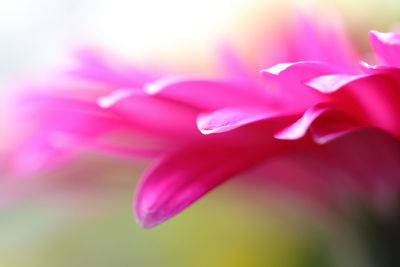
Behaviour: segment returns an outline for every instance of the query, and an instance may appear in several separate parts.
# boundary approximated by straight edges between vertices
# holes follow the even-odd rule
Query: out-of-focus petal
[[[299,110],[307,108],[317,103],[326,101],[328,97],[312,90],[305,85],[304,82],[319,76],[325,75],[334,72],[334,68],[322,62],[312,61],[300,61],[302,62],[286,63],[282,63],[261,71],[263,75],[270,83],[274,82],[278,84],[277,92],[276,94],[281,101],[285,102],[285,104]]]
[[[386,210],[396,203],[400,186],[400,144],[398,140],[386,132],[373,127],[362,127],[351,131],[322,146],[309,146],[308,149],[294,150],[276,158],[268,164],[262,165],[256,170],[265,175],[260,182],[265,183],[272,191],[279,189],[298,197],[311,201],[311,205],[315,206],[322,205],[325,209],[327,204],[332,211],[337,210],[342,214],[361,202],[374,205],[379,209]]]
[[[102,136],[118,127],[121,124],[114,118],[107,117],[89,112],[79,111],[75,109],[63,112],[52,111],[56,113],[51,116],[43,117],[41,121],[31,129],[27,129],[31,131],[12,154],[12,163],[13,167],[18,173],[27,174],[37,171],[44,171],[52,168],[64,162],[76,151],[89,146],[95,138]]]
[[[226,75],[228,80],[242,85],[247,87],[251,91],[259,91],[260,89],[258,77],[258,73],[255,71],[257,68],[253,66],[249,66],[248,62],[241,58],[231,43],[226,42],[221,44],[218,54],[220,58],[222,70],[225,75]]]
[[[342,24],[341,18],[336,13],[324,14],[324,19],[319,20],[313,15],[304,13],[306,14],[296,17],[292,24],[291,30],[288,34],[288,39],[287,43],[289,47],[287,49],[288,58],[295,61],[308,60],[315,60],[329,63],[340,68],[346,73],[354,73],[357,69],[357,58],[358,58],[356,50],[350,42],[350,39],[347,35]]]
[[[382,61],[386,64],[390,66],[396,67],[400,67],[400,34],[391,32],[384,33],[376,31],[370,31],[369,35],[371,44],[376,53]]]
[[[400,143],[396,138],[384,131],[371,127],[365,127],[353,131],[346,135],[333,141],[324,148],[322,148],[322,156],[325,155],[327,163],[331,163],[333,168],[342,173],[335,177],[340,178],[338,188],[347,188],[342,186],[347,184],[349,189],[357,190],[364,201],[371,202],[381,208],[387,209],[388,206],[384,207],[383,205],[394,205],[400,188]],[[353,192],[351,192],[354,199],[358,195]]]
[[[261,89],[256,95],[253,90],[250,90],[237,84],[209,80],[191,79],[176,77],[161,79],[146,85],[145,91],[150,94],[184,103],[205,110],[213,110],[233,105],[242,104],[265,105],[267,100],[263,97]]]
[[[195,201],[214,188],[233,176],[245,170],[264,158],[268,155],[274,155],[279,147],[278,141],[271,138],[266,137],[264,143],[257,144],[253,142],[253,146],[245,146],[238,142],[229,142],[225,139],[203,141],[184,148],[164,158],[144,176],[137,190],[134,206],[136,217],[140,224],[144,227],[151,227],[161,223],[180,212]]]
[[[161,137],[175,138],[180,137],[191,139],[199,134],[195,123],[197,115],[200,111],[196,108],[173,100],[163,99],[156,96],[149,95],[140,89],[122,89],[114,91],[110,94],[99,99],[98,104],[112,114],[124,119],[135,129],[153,135]]]
[[[66,75],[78,79],[90,81],[94,81],[97,83],[102,83],[111,85],[116,88],[121,87],[139,87],[152,80],[160,76],[156,71],[153,71],[149,68],[139,68],[112,56],[104,52],[97,49],[82,48],[74,52],[74,57],[76,61],[74,68],[66,72]]]

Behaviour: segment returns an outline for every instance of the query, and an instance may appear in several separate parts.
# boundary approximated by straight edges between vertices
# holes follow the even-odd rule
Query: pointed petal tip
[[[292,66],[295,63],[279,63],[269,68],[261,70],[260,72],[265,78],[265,76],[270,77],[278,76],[281,72],[285,71],[288,67]]]
[[[382,32],[378,32],[377,30],[370,30],[368,33],[369,36],[377,35]]]
[[[308,71],[313,70],[313,71],[317,70],[321,72],[327,72],[333,70],[333,67],[326,63],[321,61],[316,61],[310,60],[308,61],[299,61],[293,62],[279,63],[269,68],[261,70],[261,74],[265,77],[275,77],[281,75],[286,72],[291,71],[303,71],[301,72]]]
[[[156,95],[166,90],[170,87],[182,82],[188,81],[192,80],[190,78],[186,77],[187,78],[180,76],[166,76],[168,77],[163,77],[156,80],[148,83],[144,85],[144,89],[143,87],[144,92],[150,95]]]
[[[160,221],[154,220],[150,217],[152,216],[145,216],[138,218],[140,217],[136,216],[135,215],[136,221],[141,227],[145,229],[149,229],[153,228],[158,225],[165,221],[165,220]]]
[[[231,130],[235,128],[235,125],[217,125],[218,120],[217,122],[214,117],[213,115],[212,117],[212,113],[208,114],[200,114],[197,118],[197,127],[200,132],[204,135],[208,135],[218,133],[222,133]]]
[[[135,201],[134,208],[134,214],[136,222],[143,228],[145,229],[149,229],[154,227],[162,223],[174,215],[167,216],[163,216],[158,212],[153,212],[147,211],[141,207],[140,203],[139,201]]]
[[[212,121],[208,120],[208,118],[204,118],[202,121],[202,119],[198,119],[197,122],[197,127],[201,134],[205,135],[209,135],[213,134],[222,133],[232,130],[238,127],[240,127],[235,125],[217,126],[212,126]]]
[[[374,30],[370,30],[368,34],[370,39],[372,40],[373,39],[378,40],[381,42],[383,42],[389,44],[398,44],[399,41],[398,36],[399,38],[399,34],[394,32],[382,32]]]

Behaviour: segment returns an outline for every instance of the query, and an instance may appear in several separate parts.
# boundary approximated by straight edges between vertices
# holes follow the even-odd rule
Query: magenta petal
[[[76,60],[76,67],[65,74],[77,79],[91,81],[98,83],[110,84],[113,87],[139,87],[159,76],[155,71],[150,71],[150,68],[147,69],[134,66],[122,60],[116,58],[103,51],[97,49],[83,48],[75,51],[74,55]]]
[[[145,90],[148,94],[159,96],[190,105],[204,110],[212,110],[221,108],[232,105],[243,104],[265,104],[266,102],[263,97],[260,97],[262,92],[257,94],[238,85],[225,82],[207,80],[193,79],[189,79],[177,77],[169,77],[147,84]]]
[[[197,119],[197,125],[199,130],[204,134],[220,133],[229,131],[248,124],[262,120],[270,118],[274,118],[278,116],[279,112],[275,110],[260,109],[248,107],[231,107],[223,109],[210,113],[200,114]]]
[[[287,106],[292,106],[294,110],[298,109],[299,110],[304,109],[319,102],[323,102],[327,100],[328,97],[312,90],[303,83],[318,76],[329,74],[334,71],[332,67],[323,62],[311,61],[302,61],[300,62],[278,64],[270,68],[261,71],[263,75],[268,81],[270,83],[277,83],[279,87],[278,92],[279,98],[285,102]]]
[[[345,72],[354,72],[357,66],[354,64],[358,58],[356,50],[350,41],[350,39],[344,28],[340,17],[332,13],[323,14],[323,18],[312,14],[302,13],[293,20],[292,30],[288,32],[288,42],[284,45],[289,46],[287,53],[289,57],[297,61],[302,60],[312,60],[326,62],[335,66],[337,66]]]
[[[306,82],[305,84],[318,91],[327,94],[335,92],[352,82],[362,79],[369,76],[369,75],[364,74],[358,75],[336,74],[332,74],[330,75],[326,75],[318,77]]]
[[[337,175],[337,178],[343,177],[346,180],[338,181],[342,187],[346,185],[352,186],[361,193],[366,201],[379,205],[378,208],[389,208],[383,205],[392,205],[396,203],[387,203],[397,198],[400,187],[400,143],[396,138],[384,131],[370,127],[365,127],[356,130],[330,143],[326,148],[326,157],[335,165],[333,169],[342,170],[343,176]]]
[[[387,65],[395,67],[400,67],[400,34],[395,33],[391,32],[384,33],[376,31],[370,31],[369,35],[372,46],[377,54]]]
[[[236,83],[245,86],[248,91],[256,91],[256,93],[260,93],[260,86],[258,78],[258,74],[252,70],[257,69],[255,66],[249,66],[240,56],[234,48],[232,44],[227,42],[221,44],[218,55],[219,55],[222,69],[226,76],[228,80]]]
[[[161,223],[177,214],[195,201],[214,188],[233,176],[250,167],[260,160],[264,158],[266,153],[273,153],[275,143],[271,144],[271,149],[262,149],[263,144],[257,144],[259,146],[247,147],[238,142],[232,142],[228,143],[223,139],[216,140],[210,139],[213,141],[203,141],[189,147],[184,148],[164,158],[143,177],[141,182],[137,189],[136,198],[134,206],[136,217],[140,224],[144,227],[151,227]]]
[[[98,104],[109,112],[123,119],[132,127],[136,130],[144,133],[161,137],[173,138],[180,137],[191,138],[199,134],[194,123],[199,110],[193,107],[168,99],[163,99],[157,96],[148,95],[140,89],[123,89],[114,91],[110,94],[99,99]]]
[[[267,69],[261,71],[265,77],[270,78],[279,77],[280,75],[289,74],[296,77],[309,77],[309,76],[313,77],[321,75],[321,73],[328,73],[333,71],[333,68],[329,65],[323,62],[315,61],[298,61],[300,62],[287,63],[283,63],[277,64]]]
[[[315,141],[320,144],[328,142],[344,134],[350,130],[360,126],[359,124],[345,113],[333,108],[328,104],[319,104],[307,110],[300,119],[288,127],[280,131],[274,135],[275,138],[283,140],[294,140],[299,139],[305,136],[309,130],[312,130],[312,135]]]
[[[75,151],[90,147],[95,139],[108,133],[118,128],[119,122],[112,118],[100,116],[89,112],[79,112],[75,111],[57,112],[56,116],[43,118],[39,125],[20,145],[14,152],[12,158],[12,164],[16,172],[24,174],[30,174],[36,171],[44,171],[56,167],[67,160]]]
[[[360,200],[379,205],[379,208],[388,208],[387,204],[392,205],[396,203],[387,203],[397,199],[400,186],[400,144],[398,140],[386,132],[372,127],[362,127],[350,131],[325,145],[308,149],[291,150],[292,153],[286,153],[270,164],[260,166],[264,176],[268,175],[272,179],[263,179],[262,182],[266,183],[273,190],[274,186],[290,192],[291,196],[297,194],[304,199],[310,199],[314,205],[327,204],[331,207],[348,210],[348,201]]]
[[[400,114],[400,109],[397,102],[400,96],[398,88],[398,83],[399,76],[395,72],[387,70],[381,70],[383,74],[373,74],[355,75],[351,76],[347,75],[330,75],[318,77],[306,83],[307,85],[319,91],[342,92],[353,100],[347,103],[345,110],[350,112],[360,118],[375,126],[380,127],[393,133],[398,134],[400,130],[400,124],[398,121]]]

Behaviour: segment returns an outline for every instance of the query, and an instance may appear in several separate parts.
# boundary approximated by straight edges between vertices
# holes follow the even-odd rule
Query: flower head
[[[213,80],[160,75],[123,66],[116,70],[94,57],[89,57],[84,68],[73,72],[74,82],[71,86],[81,88],[82,81],[93,81],[97,90],[86,99],[76,98],[71,99],[69,95],[33,94],[39,121],[35,134],[30,137],[16,156],[17,161],[31,164],[32,157],[35,167],[49,161],[56,164],[82,146],[125,155],[158,155],[158,162],[145,172],[136,191],[134,206],[137,219],[145,227],[154,226],[177,214],[205,194],[228,179],[253,167],[268,164],[279,159],[280,163],[263,175],[285,187],[295,189],[304,195],[332,206],[343,191],[334,189],[344,184],[358,196],[372,195],[371,202],[380,201],[382,194],[398,192],[400,172],[399,167],[400,155],[399,144],[400,124],[398,120],[400,109],[398,103],[400,74],[396,61],[396,56],[400,46],[398,34],[371,32],[373,46],[385,65],[371,66],[363,63],[360,70],[356,69],[355,49],[350,46],[340,27],[329,25],[328,31],[321,31],[313,22],[303,17],[294,32],[286,38],[293,39],[286,47],[283,43],[282,63],[261,71],[259,78],[247,74],[256,70],[246,69],[231,51],[225,51],[225,62],[232,75],[227,79]],[[115,133],[125,136],[141,136],[146,142],[131,141],[117,146],[112,137]],[[79,92],[86,92],[88,88],[84,86]],[[288,166],[293,167],[288,174]],[[371,147],[365,146],[366,141]]]

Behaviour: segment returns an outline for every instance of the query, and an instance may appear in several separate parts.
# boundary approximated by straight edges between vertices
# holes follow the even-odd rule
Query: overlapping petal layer
[[[156,155],[162,155],[158,162],[142,178],[136,194],[135,213],[139,222],[145,227],[152,227],[175,215],[214,188],[230,178],[257,165],[267,164],[277,158],[285,158],[284,164],[265,176],[280,177],[277,182],[289,187],[301,188],[305,195],[331,198],[334,203],[340,184],[348,185],[357,197],[372,194],[378,200],[385,192],[393,196],[399,188],[399,142],[395,137],[400,137],[400,50],[399,34],[371,32],[370,36],[373,47],[385,65],[370,66],[364,63],[357,69],[356,53],[337,21],[324,28],[303,16],[282,42],[283,62],[261,71],[260,79],[253,78],[260,70],[250,70],[228,49],[224,50],[224,62],[232,77],[213,80],[177,76],[150,70],[143,70],[102,56],[89,50],[79,52],[80,63],[77,68],[59,76],[66,78],[62,93],[52,94],[53,84],[49,84],[43,95],[34,93],[28,113],[37,117],[32,133],[15,154],[17,165],[26,170],[36,170],[48,162],[55,167],[82,147],[87,146],[115,153],[152,154],[136,148],[137,142],[116,146],[106,137],[110,133],[121,132],[128,136],[137,133],[160,143]],[[80,94],[70,97],[68,88]],[[302,160],[294,153],[305,156]],[[287,166],[295,166],[289,171]]]

